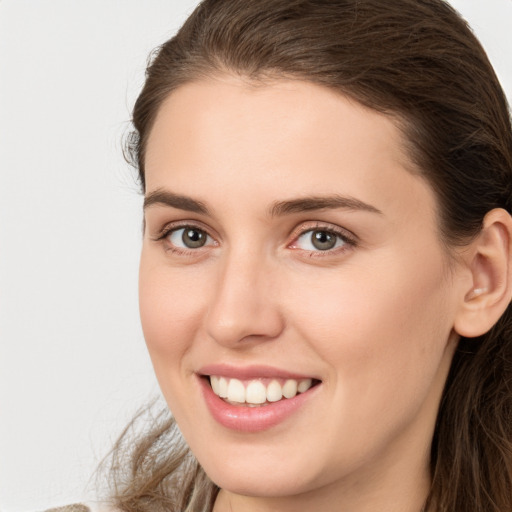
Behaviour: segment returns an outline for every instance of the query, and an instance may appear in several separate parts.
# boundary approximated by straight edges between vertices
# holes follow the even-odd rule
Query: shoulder
[[[48,509],[44,512],[92,512],[90,507],[84,504],[70,504],[72,505],[67,505],[59,507]]]
[[[72,504],[48,509],[43,512],[120,512],[110,505],[102,503],[76,503]]]

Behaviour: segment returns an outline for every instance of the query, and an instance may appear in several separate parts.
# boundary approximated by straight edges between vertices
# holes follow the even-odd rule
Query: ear
[[[466,337],[476,337],[484,334],[494,326],[511,302],[512,294],[512,216],[503,209],[494,209],[485,216],[482,229],[478,236],[465,248],[463,258],[471,276],[470,286],[466,285],[455,320],[454,329],[460,335]]]

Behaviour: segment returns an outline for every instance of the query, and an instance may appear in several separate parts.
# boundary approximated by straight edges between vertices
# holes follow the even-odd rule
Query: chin
[[[303,458],[291,455],[293,452],[288,451],[288,457],[280,453],[272,453],[272,449],[266,450],[262,446],[261,453],[257,456],[239,453],[239,455],[228,454],[224,457],[215,457],[204,460],[198,459],[210,479],[219,487],[235,494],[257,497],[281,497],[301,494],[321,485],[319,472]]]
[[[291,471],[286,474],[277,474],[273,471],[259,471],[247,472],[243,475],[236,471],[227,470],[222,467],[220,471],[207,472],[208,476],[217,486],[234,494],[256,497],[273,497],[277,498],[300,494],[309,490],[314,487],[312,484],[308,485],[298,475]]]

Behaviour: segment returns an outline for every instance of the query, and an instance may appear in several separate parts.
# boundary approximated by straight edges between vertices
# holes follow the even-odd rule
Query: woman
[[[465,22],[442,0],[258,0],[204,0],[175,37],[159,48],[148,69],[146,83],[135,105],[128,151],[138,168],[144,196],[144,237],[140,271],[140,305],[143,330],[159,383],[175,419],[164,419],[136,442],[129,465],[122,454],[133,441],[129,428],[115,449],[115,505],[119,510],[228,511],[349,511],[510,512],[512,508],[512,242],[512,132],[506,100],[484,52]]]

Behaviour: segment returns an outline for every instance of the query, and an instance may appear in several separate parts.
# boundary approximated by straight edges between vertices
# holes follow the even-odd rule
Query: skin
[[[465,265],[450,258],[438,234],[435,196],[427,183],[411,170],[400,132],[393,120],[319,86],[299,81],[278,80],[257,85],[238,78],[223,76],[182,86],[171,94],[160,109],[148,141],[146,163],[147,197],[162,190],[189,197],[208,207],[206,214],[155,202],[145,209],[145,230],[140,269],[140,305],[143,331],[161,389],[192,451],[215,483],[221,487],[214,512],[281,511],[419,512],[429,487],[428,455],[439,401],[458,337],[453,328],[462,297],[472,285]],[[250,434],[233,431],[218,424],[210,415],[198,386],[197,372],[204,364],[227,363],[236,366],[263,364],[321,379],[313,397],[289,418],[271,429]],[[269,212],[276,203],[310,196],[323,197],[335,195],[359,200],[376,210],[343,207],[300,210],[274,215]],[[336,248],[324,252],[311,246],[309,234],[314,229],[340,233],[352,241],[338,240]],[[179,227],[196,226],[208,235],[207,244],[195,250],[180,246]],[[175,229],[173,237],[160,237],[165,229]]]

